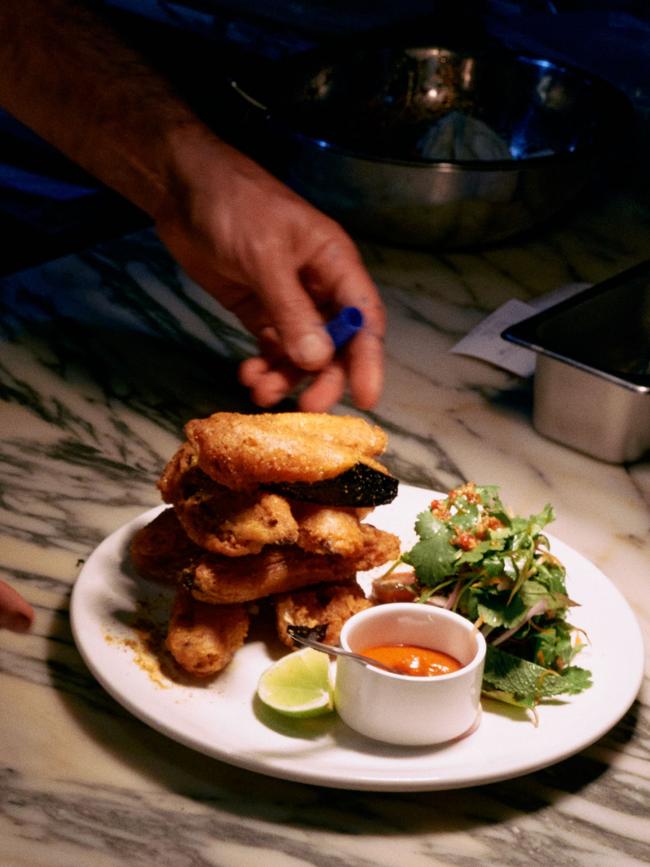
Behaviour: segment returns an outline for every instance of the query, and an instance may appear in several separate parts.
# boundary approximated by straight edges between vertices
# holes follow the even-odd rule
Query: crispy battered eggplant
[[[347,620],[354,614],[372,606],[372,602],[366,598],[363,589],[355,580],[343,583],[330,583],[281,594],[275,599],[276,615],[276,625],[280,641],[288,647],[294,648],[294,641],[289,630],[299,630],[307,629],[310,633],[320,636],[319,640],[327,644],[335,645],[339,643],[341,629]]]
[[[361,507],[370,507],[390,503],[396,497],[398,489],[398,479],[365,463],[360,462],[334,478],[311,483],[281,483],[266,485],[266,489],[296,500],[332,506]]]

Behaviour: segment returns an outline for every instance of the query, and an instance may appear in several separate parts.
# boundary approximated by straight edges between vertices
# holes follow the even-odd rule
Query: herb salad
[[[417,601],[443,605],[472,620],[486,637],[488,648],[483,683],[483,695],[531,710],[541,701],[563,694],[579,693],[591,685],[591,673],[571,663],[584,643],[580,632],[567,621],[568,610],[576,604],[567,595],[564,566],[550,553],[548,540],[541,530],[555,518],[550,504],[538,514],[526,518],[513,516],[505,509],[496,486],[478,486],[470,482],[453,489],[445,499],[435,500],[416,519],[417,543],[399,559],[413,568],[415,583],[409,587]]]

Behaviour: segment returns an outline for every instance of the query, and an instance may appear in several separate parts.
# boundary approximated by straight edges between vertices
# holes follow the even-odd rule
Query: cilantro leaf
[[[533,579],[528,579],[522,586],[518,595],[526,606],[527,608],[531,608],[543,600],[546,604],[546,611],[555,612],[561,611],[567,608],[569,604],[569,600],[564,593],[550,590],[543,584]]]
[[[482,501],[485,507],[489,512],[498,516],[502,516],[506,519],[503,523],[509,523],[507,514],[504,506],[500,498],[498,486],[494,485],[485,485],[481,486],[476,486],[476,490]]]
[[[572,639],[572,626],[563,620],[557,619],[536,634],[532,639],[534,659],[540,664],[557,669],[562,669],[566,667],[580,650],[581,646],[575,645]]]
[[[416,521],[416,530],[420,539],[410,551],[402,555],[403,562],[413,566],[421,583],[428,585],[437,583],[454,573],[454,565],[458,555],[457,549],[449,543],[454,532],[430,513],[430,511],[419,514]]]
[[[464,564],[471,564],[478,563],[491,551],[491,543],[488,541],[478,543],[474,548],[467,551],[462,551],[456,562],[458,567]]]
[[[417,515],[415,525],[415,529],[420,539],[425,540],[433,537],[442,531],[446,529],[445,524],[438,519],[430,510],[425,510]]]
[[[523,621],[527,608],[518,596],[509,601],[507,594],[481,591],[476,594],[478,598],[478,612],[483,621],[491,627],[504,627],[509,628],[522,621]]]

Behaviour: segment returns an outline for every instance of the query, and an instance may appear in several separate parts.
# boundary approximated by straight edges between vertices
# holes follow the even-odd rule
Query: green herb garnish
[[[401,561],[414,567],[420,601],[435,599],[473,621],[486,637],[488,648],[483,684],[483,694],[516,706],[532,709],[543,700],[560,695],[577,693],[591,686],[590,673],[570,664],[583,643],[578,632],[566,619],[568,610],[576,604],[567,596],[564,566],[550,553],[548,540],[542,531],[555,517],[549,504],[538,514],[525,518],[510,515],[501,501],[496,486],[479,486],[469,483],[452,490],[444,500],[433,500],[429,509],[419,514],[415,524],[418,540],[411,550],[402,554]]]

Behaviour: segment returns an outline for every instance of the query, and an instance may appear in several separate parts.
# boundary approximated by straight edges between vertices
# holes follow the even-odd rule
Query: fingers
[[[354,403],[361,409],[371,409],[380,398],[383,386],[383,340],[364,326],[345,349],[321,373],[328,372],[321,381],[313,383],[300,399],[301,406],[309,406],[310,411],[324,411],[339,400],[345,388],[345,371],[349,371],[350,390]],[[239,381],[251,390],[251,399],[260,407],[270,407],[289,396],[307,376],[305,371],[295,366],[286,356],[281,342],[274,328],[264,327],[258,337],[260,355],[245,360],[239,367]],[[335,363],[337,372],[335,379],[330,368]],[[383,321],[379,318],[381,326],[379,330],[383,332]]]
[[[267,359],[258,356],[246,360],[240,365],[239,374],[239,381],[250,390],[251,400],[259,406],[265,408],[273,406],[292,393],[305,376],[305,372],[298,369],[288,361],[278,363],[274,365]]]
[[[331,359],[334,349],[332,342],[324,329],[325,322],[323,316],[299,279],[297,272],[288,271],[286,262],[281,265],[265,267],[259,278],[257,292],[248,291],[245,286],[239,286],[235,292],[231,283],[231,299],[228,306],[247,329],[257,337],[265,356],[289,357],[294,365],[304,370],[318,370]]]
[[[0,628],[5,628],[17,632],[26,632],[31,627],[34,617],[34,612],[31,606],[14,589],[4,582],[0,580]]]
[[[265,408],[271,407],[290,395],[305,380],[305,373],[288,362],[273,365],[267,360],[259,356],[245,361],[240,365],[239,376],[240,382],[250,389],[251,400],[259,406]],[[338,361],[334,361],[314,377],[312,381],[299,396],[298,405],[301,410],[308,412],[325,412],[340,400],[344,394],[346,383],[346,374],[343,365]]]
[[[360,261],[357,269],[343,274],[337,288],[339,298],[330,309],[351,305],[361,307],[364,317],[364,326],[343,351],[318,371],[314,380],[300,395],[299,406],[306,411],[325,411],[340,400],[345,390],[347,376],[353,401],[361,409],[371,409],[380,398],[383,386],[383,336],[385,329],[385,313],[377,290]],[[240,367],[240,381],[250,389],[252,400],[261,407],[270,407],[290,395],[307,376],[305,370],[295,365],[288,357],[280,335],[274,326],[265,326],[258,333],[260,356],[246,360]],[[316,284],[318,278],[311,274],[309,285],[317,296],[323,296],[322,288]]]
[[[346,380],[345,370],[340,362],[334,361],[316,376],[313,381],[301,394],[298,401],[299,408],[306,412],[326,412],[341,399],[345,390]]]
[[[356,336],[348,348],[349,360],[349,372],[350,390],[353,401],[358,408],[364,410],[372,408],[378,401],[382,393],[384,378],[384,357],[383,340],[376,335],[362,330]]]
[[[382,339],[385,331],[385,315],[384,306],[376,286],[369,274],[354,243],[341,229],[341,235],[335,234],[322,245],[311,257],[301,271],[301,277],[305,285],[318,300],[321,308],[328,304],[334,313],[344,306],[354,306],[360,309],[364,317],[364,329]]]
[[[321,369],[332,358],[334,350],[333,343],[324,329],[324,320],[311,297],[306,291],[296,271],[288,268],[289,263],[276,263],[274,268],[271,261],[261,278],[260,287],[260,295],[287,355],[296,366],[307,371],[315,371]]]
[[[377,288],[366,269],[354,244],[344,235],[345,241],[339,240],[324,245],[313,258],[304,274],[304,278],[317,296],[321,298],[328,293],[337,310],[346,306],[355,306],[361,310],[364,320],[363,327],[345,349],[345,366],[348,372],[351,394],[354,402],[360,409],[368,409],[375,405],[379,398],[383,387],[383,370],[384,360],[383,341],[386,325],[385,309]]]
[[[295,367],[284,353],[282,345],[274,328],[266,326],[260,333],[258,339],[260,355],[245,360],[239,367],[239,381],[250,389],[252,401],[264,408],[272,406],[288,396],[299,384],[305,376],[305,372]]]

